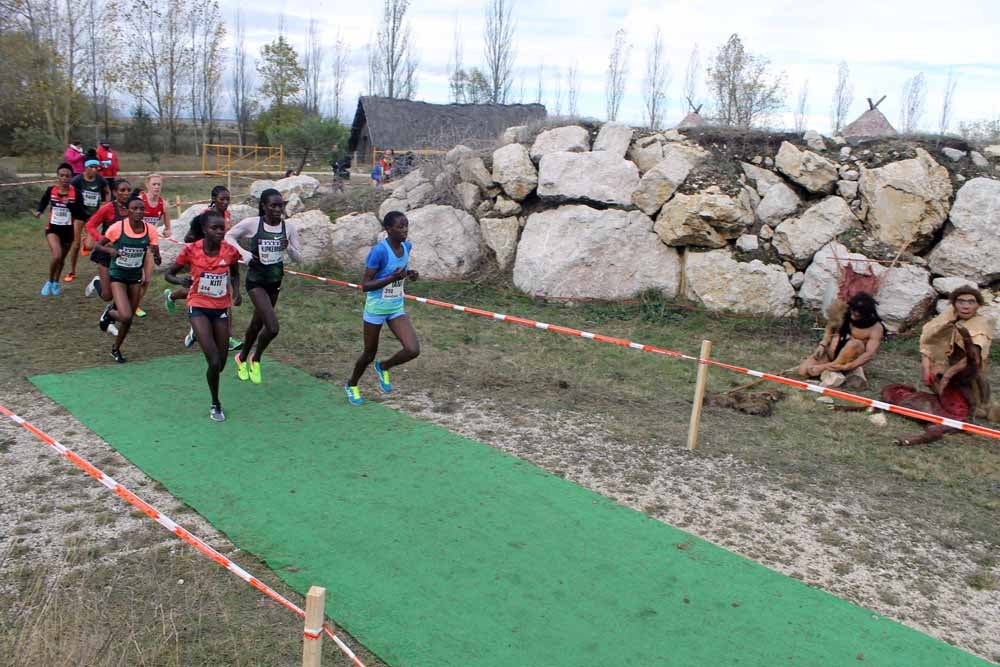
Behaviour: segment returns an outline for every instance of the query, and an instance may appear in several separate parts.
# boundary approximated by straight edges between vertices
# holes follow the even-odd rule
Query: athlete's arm
[[[363,291],[372,291],[380,289],[392,283],[407,277],[407,273],[406,269],[401,267],[387,277],[380,279],[374,279],[378,269],[366,267],[361,284]]]
[[[89,219],[86,224],[85,228],[89,236],[95,241],[100,241],[101,236],[98,232],[98,227],[105,221],[106,205],[102,205]]]
[[[109,255],[113,258],[118,256],[118,252],[113,243],[107,236],[101,236],[93,248],[94,251],[102,252]]]
[[[153,271],[153,265],[154,259],[153,254],[147,250],[144,260],[142,284],[147,285],[150,283]],[[157,249],[157,246],[152,246],[149,248]]]
[[[233,263],[230,267],[230,273],[229,277],[231,290],[233,295],[233,306],[241,306],[242,298],[239,287],[240,283],[239,263]]]
[[[36,218],[41,216],[50,202],[51,189],[47,188],[44,192],[38,205],[37,209],[32,213]]]
[[[257,226],[257,218],[247,218],[234,225],[225,235],[224,240],[234,246],[238,251],[243,261],[248,263],[252,258],[252,254],[244,249],[239,243],[239,239],[253,236]]]
[[[164,200],[163,218],[164,226],[164,234],[169,237],[171,234],[171,222],[168,207],[166,201]]]

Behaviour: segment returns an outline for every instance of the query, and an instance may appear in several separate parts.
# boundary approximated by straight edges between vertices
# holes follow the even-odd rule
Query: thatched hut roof
[[[371,96],[362,96],[359,100],[351,131],[350,150],[356,150],[363,130],[368,132],[371,146],[381,149],[432,149],[447,150],[460,143],[475,148],[476,144],[491,145],[509,127],[526,124],[546,117],[546,108],[540,104],[517,104],[503,105],[481,104],[439,104]]]
[[[695,111],[691,111],[683,118],[677,126],[677,129],[682,129],[702,127],[706,126],[706,121],[701,117],[699,113]]]
[[[891,137],[896,136],[897,132],[878,108],[870,108],[857,119],[841,130],[841,136],[847,139]]]

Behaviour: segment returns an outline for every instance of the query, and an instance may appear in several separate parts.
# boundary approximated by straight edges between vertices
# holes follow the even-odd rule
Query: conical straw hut
[[[878,108],[885,97],[884,95],[879,101],[874,103],[868,97],[869,109],[853,122],[842,129],[841,136],[847,139],[865,139],[897,136],[897,132]]]

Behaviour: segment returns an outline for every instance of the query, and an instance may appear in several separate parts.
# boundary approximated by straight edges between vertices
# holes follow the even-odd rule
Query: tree
[[[834,90],[831,107],[831,123],[834,134],[839,133],[844,126],[853,100],[853,87],[849,80],[849,68],[846,61],[841,61],[838,66],[837,82]]]
[[[152,119],[143,104],[136,104],[132,112],[132,122],[126,129],[123,143],[125,150],[146,152],[151,162],[157,162],[159,158],[157,147],[154,138]]]
[[[450,56],[448,68],[449,74],[449,98],[452,103],[466,103],[466,94],[467,74],[463,67],[463,45],[460,27],[456,16],[454,31],[453,51],[452,56]]]
[[[537,71],[537,79],[535,103],[540,104],[542,103],[544,92],[544,60],[540,60]]]
[[[310,18],[306,35],[306,41],[302,59],[303,81],[303,105],[307,113],[319,114],[320,98],[320,91],[323,67],[323,49],[316,19]]]
[[[274,41],[264,46],[261,51],[261,59],[257,65],[258,74],[261,78],[260,95],[270,100],[273,125],[282,126],[285,120],[282,116],[287,106],[298,104],[304,81],[304,72],[298,61],[298,56],[294,49],[287,41],[283,35],[279,35]]]
[[[953,97],[957,84],[957,76],[954,70],[949,70],[948,76],[945,85],[945,89],[939,121],[939,134],[945,134],[949,127],[951,121]]]
[[[578,101],[579,93],[578,68],[575,63],[568,69],[567,76],[567,103],[569,116],[574,117],[578,117]]]
[[[733,34],[717,51],[708,70],[708,83],[715,102],[716,119],[720,124],[747,129],[761,122],[784,105],[783,75],[772,76],[769,71],[769,62],[766,58],[747,52],[738,34]]]
[[[370,71],[370,88],[374,94],[391,98],[412,99],[416,91],[416,71],[418,62],[413,50],[410,29],[405,17],[409,6],[409,0],[384,0],[382,15],[374,46],[370,53],[369,67]]]
[[[201,143],[207,143],[214,137],[216,115],[218,108],[216,96],[222,75],[225,50],[223,44],[226,31],[225,26],[220,17],[218,1],[213,1],[194,6],[191,13],[191,42],[194,48],[191,77],[191,100],[192,118],[201,131]]]
[[[796,107],[794,115],[794,128],[797,133],[803,133],[807,128],[807,120],[808,90],[809,82],[807,78],[803,83],[798,95]]]
[[[926,103],[926,81],[923,71],[904,81],[901,99],[900,126],[902,133],[911,134],[917,130],[921,119],[925,111]]]
[[[343,110],[344,92],[345,86],[350,73],[350,47],[342,38],[338,31],[333,50],[331,68],[331,83],[333,107],[333,117],[339,121]]]
[[[119,76],[116,64],[121,57],[117,52],[108,52],[104,44],[105,31],[117,34],[117,16],[110,2],[103,3],[98,0],[88,0],[86,8],[86,29],[84,35],[84,50],[86,57],[87,80],[89,84],[94,124],[94,145],[100,140],[100,122],[103,118],[104,132],[105,137],[110,134],[111,89]]]
[[[512,17],[512,0],[488,0],[485,12],[484,41],[485,74],[489,88],[489,101],[494,104],[505,104],[509,96],[512,79],[514,56],[513,42],[515,26]]]
[[[473,67],[468,74],[462,73],[462,77],[465,81],[465,90],[464,97],[467,103],[476,104],[484,104],[489,102],[491,93],[490,85],[486,74],[478,68]]]
[[[625,29],[619,29],[615,34],[608,62],[606,75],[605,96],[607,118],[612,121],[617,119],[624,93],[628,69],[628,62],[631,46],[626,42],[627,36]]]
[[[554,80],[553,99],[553,103],[552,107],[554,111],[554,115],[558,117],[562,115],[562,77],[561,70],[557,67],[553,67],[554,72],[553,76]]]
[[[28,157],[37,167],[40,174],[52,168],[54,156],[60,155],[65,143],[44,129],[36,127],[20,127],[13,130],[13,149],[15,154]]]
[[[236,18],[236,36],[230,78],[230,97],[239,135],[239,140],[242,145],[248,145],[249,133],[255,107],[252,76],[253,69],[246,49],[245,30],[242,21],[242,13],[237,9]]]
[[[698,98],[698,77],[700,76],[701,66],[699,47],[695,43],[690,54],[685,72],[685,77],[683,87],[683,93],[685,98],[693,109],[697,106]]]
[[[268,137],[271,144],[281,144],[287,154],[299,156],[299,161],[296,171],[300,173],[311,155],[327,150],[334,145],[342,145],[347,141],[348,131],[338,120],[331,118],[322,118],[317,115],[308,115],[296,124],[277,127],[271,130]]]
[[[661,30],[657,25],[652,46],[647,52],[646,69],[646,75],[643,85],[643,95],[645,107],[647,126],[652,129],[657,129],[661,126],[667,102],[666,97],[666,91],[670,78],[670,66],[664,57],[664,45]]]

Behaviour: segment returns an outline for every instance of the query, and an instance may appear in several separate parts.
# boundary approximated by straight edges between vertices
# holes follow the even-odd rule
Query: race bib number
[[[227,294],[228,286],[229,272],[225,273],[202,273],[198,283],[197,294],[215,298],[223,297]]]
[[[404,281],[403,279],[391,283],[383,288],[382,298],[386,300],[393,299],[400,299],[404,297]]]
[[[259,262],[264,265],[272,265],[283,261],[284,254],[282,248],[282,240],[278,239],[260,239],[258,243]]]
[[[143,218],[144,222],[151,225],[155,227],[159,225],[161,221],[161,217],[147,216]]]
[[[145,255],[145,248],[140,247],[124,246],[118,250],[118,255],[116,259],[116,265],[121,268],[128,269],[132,269],[141,268]]]
[[[85,190],[83,192],[83,201],[85,206],[91,208],[96,207],[100,204],[101,193],[97,191]]]
[[[63,226],[72,224],[72,219],[71,212],[68,208],[62,207],[54,207],[52,209],[50,219],[51,224]]]

